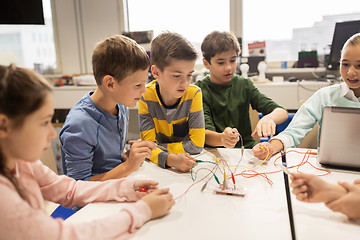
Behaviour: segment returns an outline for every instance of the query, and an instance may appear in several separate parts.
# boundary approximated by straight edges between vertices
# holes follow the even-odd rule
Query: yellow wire
[[[246,166],[240,165],[238,166],[249,169],[250,170],[257,170],[266,160],[267,162],[267,160],[269,156],[270,151],[269,150],[267,147],[262,145],[260,148],[266,148],[267,152],[267,155],[265,159],[255,168],[251,168]],[[235,167],[235,165],[231,165],[230,167]]]

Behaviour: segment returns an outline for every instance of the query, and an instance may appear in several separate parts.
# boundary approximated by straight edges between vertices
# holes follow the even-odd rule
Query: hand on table
[[[171,193],[170,193],[168,188],[164,189],[159,189],[152,192],[143,197],[142,200],[148,204],[152,212],[151,220],[152,219],[153,219],[161,217],[168,213],[171,208],[174,204],[175,202]]]
[[[271,156],[272,156],[274,152],[274,148],[273,147],[270,143],[266,142],[262,142],[254,146],[252,149],[254,156],[261,160],[264,160],[267,156],[267,160],[269,160]]]
[[[190,171],[192,167],[196,165],[196,159],[192,158],[188,153],[181,153],[179,154],[169,154],[167,158],[167,165],[176,169],[182,172],[186,172]]]

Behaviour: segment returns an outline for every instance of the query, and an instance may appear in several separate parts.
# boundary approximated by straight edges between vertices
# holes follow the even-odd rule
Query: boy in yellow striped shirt
[[[151,69],[153,75],[156,79],[147,85],[147,92],[143,94],[138,104],[141,138],[143,140],[148,140],[156,142],[159,147],[153,151],[150,160],[164,168],[172,167],[180,171],[185,172],[189,171],[196,161],[188,154],[197,154],[201,152],[204,146],[205,138],[204,118],[202,102],[202,94],[199,87],[190,84],[192,74],[194,71],[195,62],[198,56],[196,51],[192,44],[179,34],[175,33],[165,32],[156,37],[151,43],[151,51],[150,55],[152,64]]]

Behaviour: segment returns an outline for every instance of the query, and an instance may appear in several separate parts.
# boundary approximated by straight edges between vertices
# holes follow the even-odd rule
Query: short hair
[[[172,59],[185,60],[196,60],[198,56],[197,52],[193,45],[186,39],[181,35],[177,33],[168,32],[164,32],[156,37],[156,38],[152,40],[151,45],[151,51],[150,56],[152,64],[157,66],[162,72],[165,67],[169,65]]]
[[[107,75],[113,76],[116,81],[119,82],[131,74],[139,70],[145,70],[149,68],[150,64],[149,56],[143,48],[133,40],[125,36],[121,35],[116,35],[106,39],[102,42],[98,43],[93,52],[92,58],[92,62],[93,72],[97,85],[101,85],[103,77]]]
[[[236,37],[232,34],[228,32],[213,31],[205,37],[201,45],[201,49],[203,57],[210,63],[212,57],[213,57],[217,54],[225,52],[230,50],[234,50],[235,51],[237,56],[239,55],[241,51],[239,43]]]

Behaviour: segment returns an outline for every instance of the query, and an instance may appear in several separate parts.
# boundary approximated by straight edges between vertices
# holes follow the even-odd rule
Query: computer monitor
[[[347,22],[340,22],[336,23],[334,32],[333,37],[330,54],[329,55],[329,59],[327,65],[327,69],[330,70],[338,70],[341,53],[341,50],[344,44],[348,38],[355,34],[360,32],[360,21],[349,21]]]

